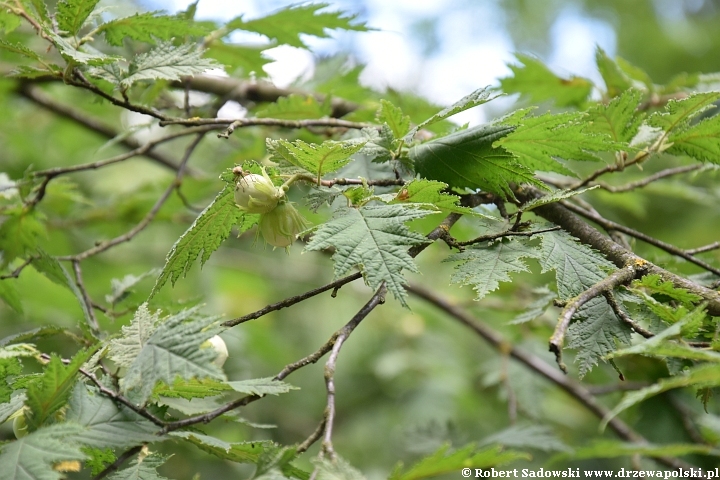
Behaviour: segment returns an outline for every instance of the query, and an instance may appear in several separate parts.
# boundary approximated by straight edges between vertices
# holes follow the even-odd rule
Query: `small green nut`
[[[282,202],[274,209],[260,216],[259,229],[264,239],[267,243],[276,247],[287,247],[294,242],[298,234],[305,229],[307,225],[306,221],[289,202]]]
[[[237,181],[234,194],[235,203],[242,209],[248,213],[255,214],[261,214],[269,212],[277,206],[280,199],[284,197],[285,191],[280,187],[276,187],[268,175],[263,171],[262,175],[258,174],[248,174],[243,176]]]
[[[229,355],[227,347],[225,342],[219,335],[215,335],[203,343],[201,347],[204,348],[213,348],[217,354],[216,358],[213,362],[219,367],[222,368],[227,359]]]

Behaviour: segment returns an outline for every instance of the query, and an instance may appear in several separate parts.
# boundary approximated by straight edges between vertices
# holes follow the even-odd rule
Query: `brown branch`
[[[206,75],[197,75],[186,80],[190,89],[213,94],[226,100],[232,100],[244,105],[260,102],[275,102],[278,98],[287,96],[291,94],[312,95],[321,103],[325,101],[326,97],[320,94],[315,94],[295,89],[278,88],[267,82],[247,81],[226,77],[218,77]],[[339,118],[359,108],[357,104],[335,97],[331,98],[332,117]],[[185,81],[172,82],[173,87],[184,88]]]
[[[718,241],[710,244],[692,249],[686,249],[685,252],[686,254],[693,255],[710,251],[720,248],[720,241]]]
[[[617,317],[631,328],[632,330],[645,338],[652,338],[655,334],[645,329],[632,320],[632,318],[623,311],[617,302],[612,292],[610,290],[603,292],[607,302]]]
[[[271,118],[243,118],[237,119],[215,118],[173,118],[160,121],[160,126],[174,125],[197,126],[205,125],[218,128],[222,125],[227,125],[225,131],[218,134],[218,137],[227,138],[238,128],[257,126],[271,126],[298,129],[304,128],[323,127],[353,129],[359,129],[378,126],[368,123],[353,122],[334,118],[300,120],[291,120]]]
[[[502,232],[480,236],[474,239],[463,241],[458,241],[448,235],[441,238],[451,247],[454,247],[462,250],[463,247],[479,243],[485,241],[492,241],[501,238],[514,236],[531,237],[538,234],[562,229],[558,226],[532,231],[517,231],[509,230]]]
[[[14,270],[11,273],[3,275],[0,275],[0,280],[3,280],[11,278],[18,278],[23,269],[29,265],[33,261],[34,257],[30,257],[27,259],[20,265]]]
[[[99,168],[126,160],[136,156],[144,155],[149,152],[158,145],[184,136],[202,133],[206,133],[215,129],[208,126],[189,128],[181,131],[175,132],[160,138],[152,140],[145,144],[128,152],[99,161],[65,167],[59,167],[33,172],[32,175],[36,177],[40,176],[53,178],[64,174],[82,171],[99,169]]]
[[[315,431],[304,441],[296,447],[296,453],[299,454],[303,453],[309,449],[315,442],[321,438],[325,430],[326,421],[326,417],[324,415],[321,421]]]
[[[281,381],[295,371],[308,365],[315,363],[333,348],[336,341],[339,337],[347,337],[376,307],[384,302],[385,289],[384,284],[355,315],[347,324],[333,334],[327,342],[316,351],[294,363],[286,365],[273,379]],[[188,426],[200,423],[206,423],[229,411],[246,405],[260,399],[262,395],[248,395],[224,405],[213,411],[173,422],[167,423],[159,435],[163,435],[169,432]]]
[[[513,345],[492,329],[484,324],[476,321],[468,312],[452,304],[448,300],[421,286],[411,284],[407,286],[409,292],[429,302],[476,333],[498,351],[508,354],[514,359],[553,383],[562,389],[601,420],[611,411],[599,402],[584,386],[554,368],[537,356]],[[628,425],[617,417],[613,417],[607,424],[621,439],[638,444],[646,444],[647,440],[635,431]],[[672,468],[691,468],[693,467],[680,459],[665,457],[657,457],[657,461]]]
[[[362,277],[362,273],[358,272],[309,291],[267,306],[249,314],[224,322],[222,326],[232,327],[245,322],[259,318],[271,312],[279,310],[293,305],[329,290],[335,291],[346,284],[356,280]],[[447,217],[434,229],[426,236],[430,242],[437,240],[447,233],[454,223],[458,221],[461,215],[456,213],[452,213]],[[430,243],[413,246],[408,252],[411,257],[415,257],[426,248]]]
[[[115,139],[120,133],[115,128],[97,119],[78,109],[59,102],[43,92],[39,87],[26,83],[21,83],[17,90],[20,95],[54,113],[70,120],[109,139]],[[149,151],[142,155],[172,170],[177,171],[179,167],[172,159],[158,152]],[[119,143],[130,149],[137,149],[142,147],[140,142],[131,137],[127,137],[122,139]]]
[[[535,213],[563,228],[567,232],[586,244],[599,251],[617,266],[621,268],[627,265],[643,265],[648,274],[656,274],[665,280],[671,282],[678,288],[682,288],[696,294],[708,303],[708,311],[711,315],[720,316],[720,293],[697,284],[689,280],[657,266],[621,246],[591,226],[575,215],[567,207],[557,202],[536,208]],[[525,201],[535,197],[539,193],[533,189],[514,192]]]
[[[119,244],[129,241],[149,225],[167,200],[180,183],[185,172],[185,168],[192,153],[204,136],[204,133],[200,133],[187,148],[183,158],[179,166],[175,177],[170,185],[156,202],[149,212],[139,223],[128,232],[113,239],[102,242],[98,244],[94,247],[75,255],[56,257],[60,260],[81,261],[89,257],[105,251]]]
[[[673,255],[678,256],[702,268],[720,276],[720,270],[695,257],[684,250],[633,229],[604,218],[595,212],[590,211],[574,205],[568,202],[562,201],[560,203],[566,208],[582,216],[591,220],[606,229],[618,231],[631,236],[663,250]]]
[[[73,260],[72,264],[77,286],[81,294],[87,313],[87,319],[88,325],[92,333],[96,338],[100,339],[101,331],[93,308],[94,304],[89,295],[83,281],[82,272],[79,260]]]
[[[612,193],[620,193],[629,191],[646,186],[654,182],[667,177],[707,168],[707,166],[703,164],[694,164],[692,165],[666,169],[649,176],[641,180],[632,182],[619,186],[614,186],[601,182],[595,184]]]
[[[607,277],[593,285],[568,301],[561,313],[553,334],[550,339],[550,351],[555,354],[557,363],[563,372],[567,373],[567,369],[562,360],[562,350],[565,334],[570,324],[572,318],[579,308],[592,299],[600,295],[632,280],[638,272],[638,267],[632,264],[617,270]]]
[[[130,448],[117,458],[115,462],[114,462],[99,473],[90,480],[100,480],[104,478],[111,473],[119,469],[122,464],[130,458],[135,455],[142,451],[145,445],[143,444]]]

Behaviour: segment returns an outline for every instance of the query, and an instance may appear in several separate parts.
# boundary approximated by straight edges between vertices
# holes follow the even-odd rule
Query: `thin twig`
[[[605,292],[628,282],[634,278],[639,269],[639,266],[629,265],[625,267],[617,270],[610,275],[585,290],[573,298],[567,301],[566,305],[560,315],[553,334],[550,339],[550,351],[555,354],[558,365],[563,372],[567,373],[567,369],[562,360],[562,350],[565,334],[570,324],[570,322],[577,310],[589,301]]]
[[[299,454],[303,453],[309,449],[315,442],[321,438],[325,429],[326,422],[326,418],[327,417],[323,416],[315,431],[305,440],[296,448],[296,453]]]
[[[358,326],[360,322],[370,314],[374,308],[383,303],[385,291],[383,285],[346,325],[332,335],[329,340],[316,351],[309,355],[291,364],[286,365],[273,379],[280,381],[284,379],[289,375],[299,369],[316,362],[332,349],[338,337],[342,335],[346,337]],[[188,426],[200,423],[207,423],[225,413],[253,402],[261,398],[261,395],[248,395],[222,406],[217,409],[207,413],[168,423],[158,435],[163,435],[169,432]]]
[[[317,288],[270,305],[249,314],[224,322],[222,326],[232,327],[245,322],[259,318],[271,312],[276,311],[291,306],[329,290],[335,291],[346,284],[356,280],[362,277],[362,272],[357,273],[347,276]],[[437,240],[447,233],[452,226],[460,219],[461,214],[453,213],[447,217],[434,229],[426,236],[430,242]],[[414,258],[427,247],[430,243],[417,245],[409,249],[408,254]]]
[[[719,241],[703,246],[692,249],[685,249],[685,253],[689,255],[694,255],[714,250],[720,248],[720,241]]]
[[[238,128],[257,126],[271,126],[298,129],[317,127],[323,127],[353,129],[372,128],[377,128],[377,126],[369,123],[361,123],[332,118],[299,120],[291,120],[271,118],[244,118],[238,119],[216,118],[174,118],[160,121],[160,126],[175,125],[195,126],[206,125],[210,125],[215,127],[221,125],[227,125],[225,131],[218,134],[218,137],[227,138]]]
[[[126,233],[112,239],[100,243],[94,247],[75,255],[56,257],[60,260],[80,261],[97,254],[105,251],[121,243],[129,241],[150,224],[169,197],[181,182],[184,174],[187,163],[192,153],[204,136],[204,133],[200,133],[191,143],[186,150],[175,177],[170,185],[156,202],[146,216],[134,227]]]
[[[153,140],[139,147],[125,153],[99,161],[65,167],[59,167],[33,172],[32,175],[36,177],[40,176],[53,178],[64,174],[97,169],[132,158],[132,157],[144,155],[158,145],[175,139],[189,135],[205,133],[214,130],[206,126],[201,127],[195,127],[172,133],[163,137]]]
[[[35,257],[29,257],[25,261],[9,274],[0,275],[0,280],[3,280],[11,278],[18,278],[20,274],[24,268],[31,264]]]
[[[130,458],[135,455],[139,453],[143,449],[145,445],[143,444],[130,448],[117,458],[115,462],[114,462],[99,473],[90,480],[100,480],[104,478],[111,473],[119,469],[122,464]]]
[[[96,376],[91,372],[83,368],[79,368],[78,371],[96,385],[101,393],[110,398],[126,406],[131,410],[149,420],[157,426],[162,427],[166,425],[166,423],[145,409],[136,405],[124,396],[104,386]],[[39,357],[48,362],[51,358],[49,354],[44,353]],[[61,362],[66,365],[70,363],[70,359],[61,359]]]
[[[611,308],[617,317],[631,328],[632,330],[645,338],[652,338],[654,334],[640,326],[627,315],[620,307],[611,291],[607,290],[603,294]]]
[[[466,311],[452,304],[446,299],[423,287],[413,284],[405,286],[410,293],[427,301],[472,330],[498,351],[505,352],[524,365],[560,387],[600,419],[604,417],[611,411],[602,404],[582,385],[554,368],[537,356],[511,344],[499,334],[483,323],[478,322]],[[617,417],[609,419],[608,426],[623,440],[640,444],[647,444],[647,440],[635,431],[628,425]],[[658,457],[656,461],[673,468],[691,468],[693,467],[680,459],[665,457]]]
[[[589,385],[585,387],[591,394],[596,396],[609,394],[617,392],[635,391],[649,386],[649,384],[645,382],[634,382],[622,381],[618,383],[605,385]]]
[[[667,177],[707,168],[706,164],[693,164],[693,165],[671,168],[663,170],[640,180],[632,182],[619,186],[614,186],[601,182],[595,184],[612,193],[620,193],[629,191],[646,186],[654,182]]]
[[[84,284],[79,260],[73,260],[72,264],[77,286],[81,294],[87,313],[87,317],[88,325],[93,335],[96,338],[100,339],[101,331],[93,307],[93,302],[90,297]]]
[[[531,237],[537,234],[560,230],[560,226],[555,226],[539,230],[529,231],[517,231],[509,230],[493,234],[483,235],[471,240],[463,241],[457,241],[453,238],[449,236],[443,237],[443,239],[449,246],[461,249],[466,246],[476,244],[482,242],[495,240],[500,238],[516,236],[525,237]]]
[[[17,91],[20,95],[54,113],[70,120],[109,139],[116,139],[120,133],[113,127],[79,109],[70,106],[57,101],[53,98],[42,91],[39,87],[26,83],[21,83]],[[147,151],[144,156],[160,164],[173,170],[177,171],[179,167],[172,159],[161,153],[152,151]],[[130,149],[136,149],[142,147],[139,141],[131,137],[127,137],[122,139],[119,143]]]
[[[619,231],[638,239],[663,250],[671,254],[682,258],[702,268],[720,276],[720,269],[714,267],[688,253],[684,250],[628,227],[614,222],[603,217],[598,214],[574,205],[568,202],[563,201],[559,202],[566,208],[600,225],[604,228]]]
[[[669,281],[679,288],[685,289],[700,296],[707,304],[708,313],[715,316],[720,316],[720,292],[707,288],[662,268],[639,256],[615,242],[575,215],[559,201],[536,208],[534,212],[544,218],[562,227],[564,231],[577,238],[583,243],[590,246],[604,255],[617,266],[621,268],[629,264],[643,265],[648,274],[657,274],[664,280]],[[521,200],[526,201],[532,198],[537,198],[541,193],[534,189],[526,188],[515,193]]]

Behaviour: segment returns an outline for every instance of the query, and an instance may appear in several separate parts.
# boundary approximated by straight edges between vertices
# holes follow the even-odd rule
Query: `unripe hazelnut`
[[[225,342],[219,335],[215,335],[203,343],[201,347],[208,348],[213,348],[217,354],[217,356],[213,362],[219,367],[223,368],[222,367],[229,356],[227,347]]]
[[[262,215],[259,221],[259,229],[264,239],[267,243],[276,247],[286,247],[292,244],[295,240],[298,233],[305,229],[307,223],[290,202],[282,202],[274,209],[269,212]]]
[[[278,205],[278,201],[283,197],[285,193],[283,189],[275,186],[267,174],[263,171],[263,175],[257,174],[247,174],[238,179],[235,189],[234,196],[235,203],[247,213],[258,214],[266,213],[272,210]]]

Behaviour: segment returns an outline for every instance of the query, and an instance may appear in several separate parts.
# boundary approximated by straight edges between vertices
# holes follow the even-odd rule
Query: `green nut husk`
[[[251,174],[245,175],[237,181],[234,194],[235,203],[242,209],[248,213],[257,214],[262,214],[267,213],[276,208],[280,199],[286,194],[283,189],[275,186],[270,178],[263,169],[263,174]]]
[[[283,202],[278,204],[276,208],[262,215],[259,221],[259,230],[267,244],[277,247],[287,247],[295,241],[298,233],[305,229],[307,225],[306,221],[289,202]]]

